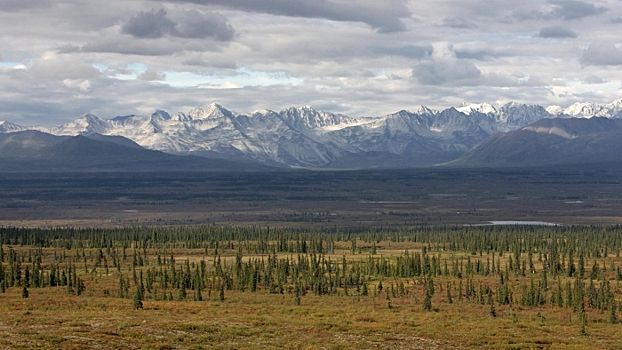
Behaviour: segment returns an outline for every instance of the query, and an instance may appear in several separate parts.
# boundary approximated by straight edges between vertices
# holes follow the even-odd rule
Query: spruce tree
[[[133,306],[135,310],[141,309],[143,308],[143,304],[141,298],[139,289],[137,288],[133,296]]]
[[[219,298],[220,301],[224,301],[225,299],[224,287],[225,288],[224,282],[220,285]]]
[[[616,303],[613,297],[612,296],[609,300],[609,306],[608,304],[609,312],[609,317],[608,319],[609,323],[613,324],[617,324],[618,322],[618,320],[616,310]]]
[[[489,292],[488,295],[488,303],[490,307],[489,313],[493,318],[497,316],[496,310],[494,304],[493,295],[492,297],[492,292]]]
[[[427,290],[426,290],[423,302],[423,307],[425,311],[431,311],[432,307],[431,296]]]

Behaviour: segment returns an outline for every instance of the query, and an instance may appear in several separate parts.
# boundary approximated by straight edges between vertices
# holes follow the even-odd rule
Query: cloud
[[[514,14],[514,18],[521,20],[550,20],[554,19],[571,20],[577,20],[602,14],[608,11],[608,9],[604,7],[597,7],[591,3],[575,0],[552,0],[548,2],[551,4],[551,8],[546,11],[540,11],[536,10],[528,12],[523,10],[516,11]]]
[[[182,14],[178,20],[178,23],[175,29],[175,36],[186,38],[193,38],[198,39],[212,37],[219,41],[229,41],[233,39],[235,31],[231,25],[229,25],[227,18],[220,14],[212,12],[203,13],[196,10],[191,10],[187,11],[183,11]]]
[[[46,8],[52,6],[52,1],[48,0],[2,0],[0,3],[0,11],[9,12],[14,12],[27,9],[38,8]]]
[[[162,81],[166,79],[166,74],[162,72],[155,70],[151,69],[147,69],[138,76],[138,79],[146,81]]]
[[[156,56],[168,56],[182,52],[194,52],[217,51],[221,49],[223,44],[216,40],[202,40],[182,39],[168,35],[158,38],[154,37],[147,40],[129,35],[122,34],[122,29],[118,26],[114,26],[100,31],[97,38],[78,48],[72,46],[59,48],[59,52],[74,51],[85,53],[113,53],[123,55]]]
[[[440,85],[478,79],[481,77],[481,72],[472,62],[458,59],[454,51],[452,46],[446,43],[434,44],[434,49],[430,61],[420,63],[412,70],[412,74],[420,84],[427,85]]]
[[[571,20],[580,19],[585,17],[594,16],[601,14],[607,11],[609,9],[602,7],[597,7],[590,3],[581,1],[573,0],[554,0],[549,2],[555,6],[551,14],[553,17],[560,18],[567,20]]]
[[[31,66],[25,66],[24,69],[14,69],[12,73],[13,77],[19,79],[26,78],[50,80],[77,80],[90,79],[99,77],[101,73],[91,65],[83,61],[77,57],[66,55],[60,55],[53,53],[48,53],[34,62]]]
[[[443,21],[443,26],[444,26],[457,29],[472,29],[477,28],[477,25],[463,18],[459,17],[446,17]]]
[[[430,56],[433,50],[432,46],[405,45],[401,46],[385,47],[377,47],[372,49],[373,53],[383,55],[399,56],[418,59]]]
[[[537,36],[541,38],[577,38],[579,34],[565,27],[561,26],[550,26],[542,28],[538,33]]]
[[[193,67],[211,68],[228,69],[237,69],[238,67],[235,61],[228,57],[218,57],[209,59],[202,57],[202,53],[197,56],[191,57],[182,61],[181,63],[186,66]]]
[[[622,65],[622,51],[617,48],[614,44],[601,42],[595,42],[590,44],[587,49],[583,50],[580,61],[581,61],[582,65],[589,66],[607,66]]]
[[[130,18],[122,27],[122,33],[131,35],[138,38],[160,38],[167,34],[169,34],[174,31],[176,24],[166,17],[167,13],[163,8],[158,11],[153,10],[149,12],[140,12]]]
[[[219,41],[229,41],[233,39],[235,31],[226,18],[220,14],[211,12],[203,13],[196,10],[185,10],[178,13],[174,21],[169,18],[166,10],[161,9],[157,11],[153,10],[148,12],[138,12],[122,25],[121,32],[137,38],[161,38],[168,35],[174,37],[193,39],[198,39],[213,38]]]
[[[404,0],[388,0],[380,2],[372,0],[365,0],[356,2],[340,0],[342,1],[318,0],[311,1],[305,0],[290,0],[286,1],[278,0],[172,0],[172,2],[183,2],[207,5],[218,5],[237,10],[270,14],[274,15],[307,18],[322,18],[335,21],[348,22],[363,22],[383,33],[401,32],[407,30],[401,19],[410,17],[411,13]]]
[[[608,82],[608,81],[596,75],[592,74],[587,74],[589,75],[584,76],[581,78],[581,82],[587,84],[602,84]]]
[[[90,81],[85,79],[66,79],[62,81],[64,82],[63,83],[67,88],[79,91],[83,93],[87,93],[91,91],[92,91],[92,86]]]

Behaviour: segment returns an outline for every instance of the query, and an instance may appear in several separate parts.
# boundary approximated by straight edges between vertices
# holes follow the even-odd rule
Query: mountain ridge
[[[565,109],[553,106],[547,107],[510,102],[498,107],[485,103],[466,103],[459,107],[452,107],[439,111],[422,106],[410,111],[404,110],[377,117],[355,117],[316,110],[310,107],[292,107],[277,111],[266,109],[244,114],[233,112],[216,103],[172,115],[160,109],[149,115],[126,115],[104,120],[92,114],[86,114],[70,122],[57,126],[48,127],[36,126],[27,127],[0,121],[0,133],[35,130],[59,136],[93,135],[122,136],[145,148],[180,155],[192,154],[234,160],[253,161],[270,166],[319,168],[338,163],[340,158],[348,157],[347,165],[360,158],[362,168],[385,164],[378,155],[386,154],[398,161],[402,158],[410,167],[427,166],[433,161],[432,155],[437,155],[439,164],[451,157],[457,157],[488,138],[503,132],[511,132],[543,119],[604,117],[622,119],[622,98],[605,105],[575,103]],[[416,159],[426,159],[422,163]]]

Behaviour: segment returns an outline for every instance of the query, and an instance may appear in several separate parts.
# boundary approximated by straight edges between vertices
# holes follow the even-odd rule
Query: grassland
[[[239,240],[215,240],[223,233],[217,230],[203,234],[206,240],[174,241],[172,231],[142,230],[133,228],[134,240],[98,240],[95,235],[57,230],[43,246],[20,244],[4,235],[5,277],[9,275],[9,255],[21,259],[22,279],[26,268],[30,267],[29,297],[23,298],[23,280],[0,295],[0,348],[20,349],[41,348],[85,349],[255,349],[260,348],[323,349],[451,349],[474,348],[507,349],[616,349],[620,345],[621,325],[610,320],[610,310],[590,305],[587,289],[591,280],[599,291],[606,280],[617,311],[621,303],[619,241],[607,248],[600,243],[619,239],[622,233],[612,227],[592,244],[580,239],[582,235],[599,235],[603,228],[582,228],[575,231],[559,228],[518,229],[514,228],[479,229],[391,234],[365,232],[337,235],[334,241],[326,240],[330,234],[303,233],[309,252],[277,252],[280,248],[294,249],[300,241],[283,234],[276,240],[255,239]],[[449,248],[452,243],[463,244],[471,239],[441,241],[441,237],[459,236],[466,232],[475,237],[506,236],[534,246],[516,255],[501,248],[486,251]],[[323,272],[327,278],[339,276],[336,288],[317,293],[313,280],[319,275],[311,268],[296,277],[292,271],[278,283],[275,258],[293,269],[299,269],[299,257],[326,261],[337,270]],[[559,242],[559,248],[568,247],[585,252],[580,263],[576,255],[573,266],[584,265],[584,277],[569,276],[566,249],[560,250],[560,261],[565,260],[557,274],[536,258],[536,251],[553,239]],[[134,309],[133,292],[145,285],[150,271],[190,271],[192,281],[203,260],[206,271],[202,282],[179,288],[170,280],[166,287],[157,276],[142,298],[143,308]],[[77,278],[83,280],[86,288],[80,295],[66,286],[31,286],[38,256],[41,260],[40,273],[44,281],[55,267],[71,276],[71,265]],[[583,286],[582,311],[573,310],[572,300],[563,301],[561,307],[550,301],[558,286],[580,281]],[[525,306],[521,297],[529,283],[541,282],[546,269],[551,284],[541,290],[544,294],[542,304]],[[397,266],[407,250],[422,261],[420,272],[400,273]],[[257,266],[258,281],[255,292],[235,268],[238,258],[243,266]],[[512,302],[507,304],[497,302],[501,277],[513,293]],[[433,279],[434,291],[429,311],[424,306],[428,278]],[[368,272],[370,259],[386,263],[386,272]],[[297,305],[295,291],[297,281],[301,281],[305,291]],[[143,240],[142,234],[152,236],[156,231],[163,241]],[[491,313],[491,303],[483,298],[489,294],[494,298],[495,317]],[[24,231],[34,240],[45,232]],[[120,276],[127,281],[128,292],[122,293]],[[319,240],[323,240],[322,251],[312,251]],[[530,254],[534,265],[533,273],[527,268]],[[510,260],[518,259],[519,265],[509,269]],[[108,238],[120,237],[117,231],[108,233]],[[473,295],[466,291],[469,282],[473,285]],[[178,296],[180,288],[184,289],[185,297]],[[492,259],[497,266],[490,271]],[[142,277],[134,282],[132,274]],[[237,229],[237,236],[247,229]],[[426,269],[425,261],[434,265]],[[96,247],[103,241],[107,247]],[[121,258],[124,245],[127,254]],[[224,298],[218,292],[222,286]],[[202,296],[197,301],[197,289]]]

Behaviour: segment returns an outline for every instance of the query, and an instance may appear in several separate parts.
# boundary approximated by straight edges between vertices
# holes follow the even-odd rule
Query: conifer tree
[[[141,299],[140,293],[138,288],[137,288],[133,296],[133,306],[135,310],[142,309],[143,307],[143,303]]]
[[[223,282],[220,286],[219,295],[219,299],[220,301],[224,301],[225,299],[225,293],[224,291],[225,287],[224,280]]]
[[[488,303],[490,307],[489,312],[490,314],[493,318],[497,316],[496,310],[494,304],[493,295],[492,297],[492,292],[489,292],[488,295]]]
[[[616,310],[617,308],[616,303],[613,297],[610,297],[609,299],[609,303],[608,307],[609,311],[609,315],[608,319],[609,323],[613,324],[617,324],[618,322],[618,320]]]
[[[452,296],[451,293],[451,287],[450,283],[447,283],[447,288],[446,286],[447,294],[447,299],[449,304],[452,304],[453,302]]]

